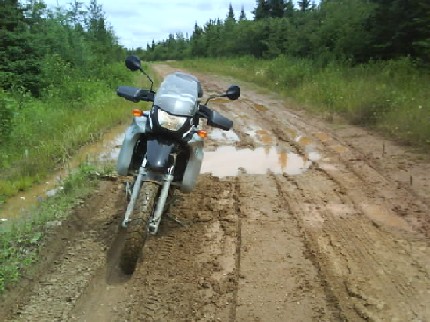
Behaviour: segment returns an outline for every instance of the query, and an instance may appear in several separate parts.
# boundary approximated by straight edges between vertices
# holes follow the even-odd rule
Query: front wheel
[[[153,182],[144,182],[131,217],[131,219],[126,228],[126,235],[120,258],[120,266],[123,272],[128,275],[133,274],[148,234],[148,226],[150,218],[153,213],[156,202],[156,198],[158,197],[160,186]]]

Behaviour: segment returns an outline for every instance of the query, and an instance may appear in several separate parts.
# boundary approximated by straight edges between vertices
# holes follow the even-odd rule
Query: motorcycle
[[[174,200],[175,189],[188,194],[194,189],[202,165],[204,140],[208,133],[200,128],[200,119],[207,119],[207,125],[227,131],[232,128],[234,122],[206,106],[212,98],[225,97],[233,101],[240,97],[240,87],[235,85],[230,86],[225,93],[210,96],[203,105],[200,101],[203,96],[201,84],[195,76],[180,72],[171,73],[165,77],[156,93],[153,89],[154,82],[141,66],[140,58],[130,55],[125,61],[126,67],[132,71],[140,71],[151,83],[149,90],[120,85],[117,90],[117,95],[135,103],[142,102],[152,102],[151,111],[133,110],[133,121],[126,131],[117,161],[117,171],[120,176],[128,176],[134,178],[126,183],[126,191],[128,202],[122,226],[125,230],[125,240],[120,257],[120,267],[125,274],[133,274],[148,234],[157,234],[162,217],[168,210]]]

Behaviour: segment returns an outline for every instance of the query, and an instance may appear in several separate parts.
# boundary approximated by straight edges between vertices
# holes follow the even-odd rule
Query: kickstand
[[[167,216],[165,217],[168,219],[178,224],[183,227],[189,227],[186,224],[179,220],[175,217],[167,213],[163,215]]]

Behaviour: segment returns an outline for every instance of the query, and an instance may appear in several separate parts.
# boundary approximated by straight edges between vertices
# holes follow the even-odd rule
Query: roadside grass
[[[61,103],[54,103],[48,107],[46,104],[36,101],[28,103],[25,110],[16,117],[17,121],[16,126],[7,145],[1,147],[0,152],[3,163],[0,180],[0,195],[6,198],[30,187],[33,183],[37,183],[45,176],[56,168],[64,165],[79,147],[85,144],[99,140],[106,129],[110,127],[125,121],[129,116],[126,112],[124,100],[117,99],[113,95],[109,95],[109,100],[100,101],[78,110],[60,106]]]
[[[93,191],[97,184],[98,178],[111,175],[114,171],[114,164],[104,163],[83,163],[67,177],[57,191],[56,195],[45,200],[39,204],[36,208],[31,210],[26,216],[10,220],[0,224],[0,294],[20,279],[25,269],[38,260],[38,252],[44,244],[44,239],[48,231],[61,223],[69,214],[73,206],[77,204],[81,199]]]
[[[427,87],[430,82],[430,77],[429,73],[416,67],[413,61],[406,58],[393,61],[377,61],[366,64],[351,66],[346,62],[340,62],[325,64],[307,59],[300,59],[281,56],[273,60],[261,60],[250,57],[246,57],[227,59],[203,59],[175,62],[175,66],[211,73],[220,73],[250,82],[289,97],[314,112],[333,120],[333,115],[339,115],[351,123],[371,128],[399,141],[422,148],[430,152],[430,92]]]
[[[104,81],[77,80],[48,90],[41,99],[32,98],[24,93],[10,93],[0,92],[0,115],[6,115],[10,118],[7,130],[0,134],[0,209],[2,203],[19,192],[26,190],[34,184],[39,183],[50,173],[57,169],[62,168],[79,148],[86,144],[98,141],[106,130],[121,123],[129,121],[130,117],[129,109],[132,103],[116,96],[115,89],[118,85],[124,85],[143,82],[143,77],[132,73],[121,64],[110,68],[115,68],[115,74]]]

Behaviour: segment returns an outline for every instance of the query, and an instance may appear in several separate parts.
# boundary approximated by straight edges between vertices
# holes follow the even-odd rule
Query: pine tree
[[[288,18],[292,18],[294,14],[294,5],[292,0],[288,0],[285,4],[284,15],[284,17]]]
[[[257,6],[254,10],[253,12],[254,14],[254,20],[258,20],[263,19],[270,17],[270,8],[269,4],[267,0],[257,0]]]
[[[380,58],[393,58],[401,56],[409,55],[413,57],[420,56],[427,51],[423,50],[426,46],[430,50],[430,20],[429,16],[430,10],[428,1],[424,0],[412,0],[408,1],[400,0],[371,0],[377,5],[374,17],[371,23],[372,27],[371,30],[373,38],[373,50],[375,55]],[[424,60],[430,61],[430,57],[423,56]]]
[[[280,18],[284,16],[285,5],[284,0],[269,0],[270,12],[270,16],[274,18]]]
[[[236,21],[234,11],[231,3],[230,2],[229,7],[227,18],[226,20],[228,21],[232,21],[234,22]]]
[[[41,88],[39,76],[40,72],[39,58],[40,54],[29,32],[29,26],[24,15],[24,10],[17,0],[0,0],[0,88],[7,89],[14,87],[20,87],[30,91],[35,95],[39,94]]]
[[[239,21],[242,21],[247,19],[246,16],[244,9],[244,6],[242,5],[240,14],[239,19]]]
[[[309,0],[300,0],[302,1],[298,1],[299,10],[303,12],[308,10],[310,9],[311,1]]]

